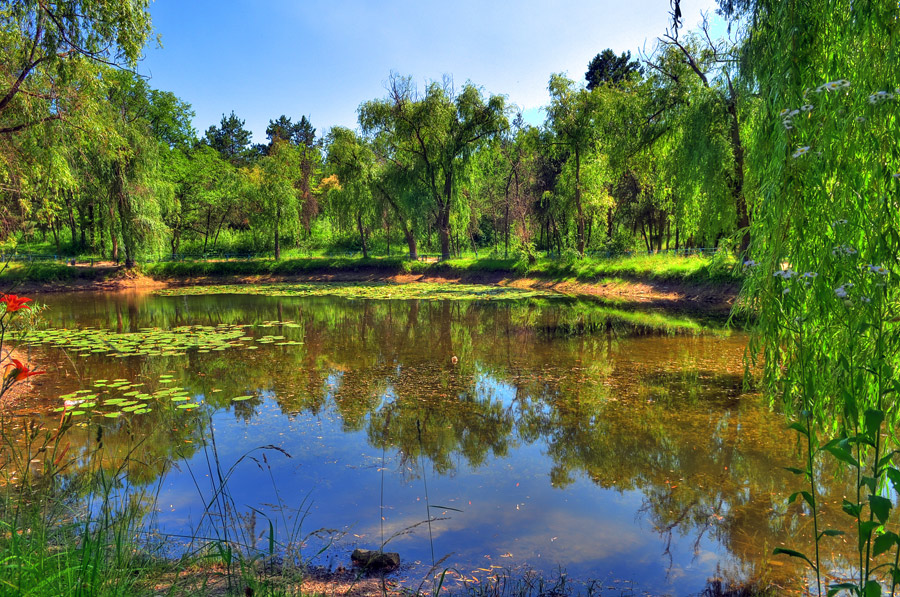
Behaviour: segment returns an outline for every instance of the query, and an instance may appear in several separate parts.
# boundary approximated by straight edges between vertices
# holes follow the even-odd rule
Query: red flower
[[[25,303],[32,301],[32,299],[11,294],[3,294],[0,298],[0,303],[6,303],[6,312],[14,312],[24,308],[29,308],[31,307]]]
[[[31,376],[42,374],[46,372],[45,370],[37,371],[29,370],[27,366],[17,359],[12,358],[12,363],[7,363],[6,368],[12,368],[11,372],[7,374],[7,378],[14,382],[22,381]]]

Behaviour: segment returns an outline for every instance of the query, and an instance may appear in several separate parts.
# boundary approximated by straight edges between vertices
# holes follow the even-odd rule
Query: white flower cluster
[[[824,91],[829,92],[836,91],[850,86],[850,82],[845,79],[838,79],[840,80],[831,81],[823,84],[818,87],[813,91],[816,93],[820,93]]]
[[[842,255],[847,256],[851,256],[857,254],[857,250],[851,247],[846,245],[837,246],[832,249],[832,254],[836,256],[840,256]]]
[[[869,96],[868,100],[870,104],[875,104],[893,99],[894,99],[895,95],[887,91],[877,91]]]
[[[785,270],[781,270],[773,273],[773,277],[780,277],[785,280],[789,280],[794,277],[797,276],[797,272],[791,269],[787,269]]]
[[[795,110],[785,109],[780,112],[780,116],[782,117],[783,121],[784,129],[789,130],[793,129],[793,123],[792,118],[797,115],[800,114],[800,110],[794,109]]]
[[[851,289],[855,286],[851,281],[842,285],[835,289],[835,293],[837,297],[841,299],[845,299],[845,300],[849,298],[847,290]]]
[[[809,152],[810,148],[809,146],[800,146],[792,155],[793,158],[797,158],[804,155]]]

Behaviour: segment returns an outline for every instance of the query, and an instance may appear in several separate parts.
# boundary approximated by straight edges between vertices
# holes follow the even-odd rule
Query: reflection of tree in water
[[[231,407],[236,416],[248,420],[256,416],[262,393],[272,393],[283,413],[336,413],[345,431],[364,431],[371,446],[397,450],[403,467],[418,475],[419,457],[426,457],[439,474],[453,474],[461,458],[470,467],[482,466],[490,457],[503,457],[519,443],[541,445],[553,464],[548,476],[555,487],[565,487],[584,477],[602,488],[642,492],[642,514],[665,537],[691,537],[699,548],[704,537],[714,538],[744,562],[760,562],[779,541],[804,549],[806,519],[799,504],[786,505],[785,488],[797,487],[796,479],[780,468],[796,462],[792,438],[782,431],[780,415],[772,414],[743,389],[743,338],[695,335],[696,324],[687,320],[673,321],[659,315],[615,311],[592,302],[537,302],[391,301],[227,296],[223,297],[174,297],[136,302],[124,311],[108,302],[90,308],[99,325],[132,327],[198,324],[250,324],[248,335],[275,335],[304,344],[291,346],[260,345],[260,349],[201,354],[191,351],[179,359],[135,361],[133,373],[153,377],[175,369],[179,382],[214,406]],[[822,503],[828,525],[839,526],[841,486],[822,474]],[[199,431],[181,427],[170,437],[154,438],[153,445],[178,444]],[[255,395],[253,400],[231,404],[236,395]],[[154,430],[135,427],[134,437]],[[129,376],[104,370],[102,377]],[[163,459],[173,448],[158,448]]]

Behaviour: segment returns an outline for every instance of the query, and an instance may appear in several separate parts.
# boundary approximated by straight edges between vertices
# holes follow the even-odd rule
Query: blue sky
[[[617,52],[652,48],[656,38],[668,27],[669,0],[613,0],[507,1],[463,0],[436,2],[422,0],[155,0],[150,6],[155,32],[161,36],[162,48],[150,42],[138,72],[148,76],[152,87],[172,92],[192,105],[196,113],[194,125],[200,134],[234,109],[258,142],[264,141],[268,121],[284,114],[296,120],[306,114],[321,136],[334,124],[356,128],[356,109],[362,101],[385,96],[385,84],[391,72],[413,76],[420,85],[449,73],[459,85],[469,80],[488,92],[502,94],[525,111],[526,119],[535,124],[544,120],[540,108],[548,102],[547,83],[552,72],[566,72],[573,79],[582,80],[590,58],[609,46]],[[681,0],[686,29],[696,27],[704,10],[714,17],[715,0]]]

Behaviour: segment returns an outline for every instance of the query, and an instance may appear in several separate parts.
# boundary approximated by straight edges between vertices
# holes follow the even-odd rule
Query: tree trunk
[[[409,251],[409,258],[412,260],[418,260],[417,248],[416,240],[414,234],[404,225],[404,234],[408,245]]]
[[[444,214],[444,210],[442,207],[439,217],[438,225],[437,226],[442,260],[450,259],[451,255],[451,245],[449,218],[449,213]],[[449,212],[449,206],[447,206],[446,211]]]
[[[53,235],[57,253],[60,253],[60,245],[59,230],[59,226],[51,222],[50,227]],[[58,218],[56,221],[58,222]]]
[[[206,225],[205,229],[203,249],[202,251],[205,255],[207,249],[208,239],[210,233],[211,215],[211,208],[208,208],[207,211]],[[276,246],[277,244],[277,231],[276,233]]]
[[[368,251],[366,241],[365,229],[363,225],[362,220],[361,213],[357,212],[356,218],[358,231],[360,236],[362,250],[364,259],[368,259]]]
[[[576,162],[575,179],[575,198],[577,213],[577,249],[580,255],[584,256],[585,240],[585,226],[582,202],[582,196],[580,178],[580,153],[577,147],[575,153]]]
[[[728,113],[731,117],[730,128],[731,143],[735,161],[734,169],[733,192],[738,219],[738,228],[743,230],[740,243],[740,251],[744,252],[748,249],[750,242],[750,217],[744,194],[744,150],[740,135],[740,128],[733,88],[730,90],[731,96],[727,104]],[[729,80],[729,88],[732,85]]]
[[[446,175],[444,184],[443,195],[438,206],[438,220],[437,224],[441,249],[441,259],[444,260],[451,258],[451,241],[450,212],[452,193],[452,176]]]
[[[91,202],[88,207],[88,221],[90,250],[93,252],[95,249],[95,231],[94,208],[94,204],[95,203]]]
[[[276,212],[274,232],[274,243],[275,261],[280,260],[281,253],[280,248],[280,230],[279,230],[281,214],[281,208],[280,203],[276,203]]]
[[[227,217],[229,213],[229,210],[226,210],[223,215],[218,224],[216,228],[216,232],[214,237],[213,246],[214,251],[217,244],[218,237],[220,233],[224,223],[224,221]]]
[[[118,238],[114,226],[114,219],[115,213],[114,200],[111,200],[109,208],[109,230],[111,245],[111,256],[117,265],[119,261]]]

